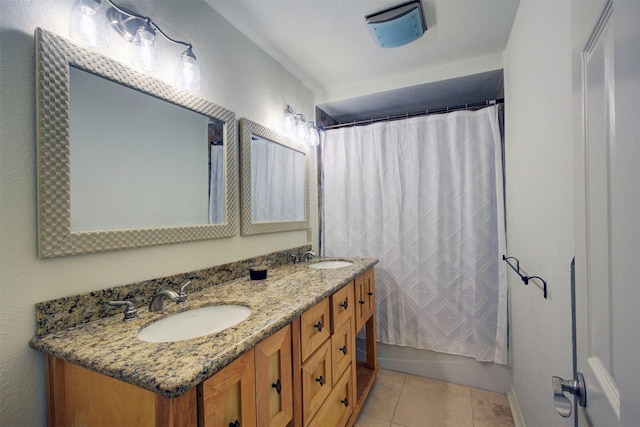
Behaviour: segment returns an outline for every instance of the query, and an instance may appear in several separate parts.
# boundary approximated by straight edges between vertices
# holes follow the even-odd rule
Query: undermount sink
[[[251,313],[251,308],[245,306],[235,305],[218,305],[216,306],[209,306],[190,310],[174,314],[159,320],[142,329],[138,334],[138,338],[144,341],[151,342],[175,342],[200,337],[224,330],[241,322],[247,318]]]
[[[313,263],[309,265],[310,268],[321,269],[334,269],[346,267],[353,265],[351,262],[343,261],[322,261],[314,263]]]

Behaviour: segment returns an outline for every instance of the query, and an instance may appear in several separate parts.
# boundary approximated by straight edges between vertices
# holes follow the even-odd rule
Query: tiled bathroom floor
[[[381,369],[354,427],[508,427],[514,426],[506,395],[387,370]]]

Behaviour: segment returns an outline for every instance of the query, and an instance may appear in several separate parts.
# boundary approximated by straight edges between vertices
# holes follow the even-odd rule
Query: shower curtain
[[[224,161],[225,153],[223,145],[210,145],[209,178],[209,224],[219,224],[225,222],[225,190]]]
[[[251,147],[251,192],[252,222],[285,221],[298,221],[305,219],[305,167],[304,154],[300,152],[265,139],[252,136]]]
[[[501,143],[496,106],[476,111],[463,111],[326,131],[323,147],[323,254],[327,256],[373,257],[381,260],[376,266],[376,290],[378,322],[378,340],[383,343],[471,357],[481,361],[507,364],[507,299],[506,270],[499,256],[505,252],[504,212]]]

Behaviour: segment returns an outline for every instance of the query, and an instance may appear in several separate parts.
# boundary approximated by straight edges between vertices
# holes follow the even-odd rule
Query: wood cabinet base
[[[47,354],[46,359],[47,381],[47,427],[62,426],[122,425],[133,425],[141,427],[168,427],[197,426],[196,392],[195,388],[176,398],[168,398],[121,381],[78,366],[54,357]]]

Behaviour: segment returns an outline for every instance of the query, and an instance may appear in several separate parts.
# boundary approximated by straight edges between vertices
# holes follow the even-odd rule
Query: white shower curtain
[[[225,222],[225,192],[224,163],[225,151],[223,145],[212,145],[210,148],[210,164],[209,203],[209,224],[220,224]]]
[[[304,202],[305,188],[305,162],[303,153],[268,140],[252,136],[251,147],[251,186],[252,222],[287,221],[299,221],[305,219],[305,206]]]
[[[500,137],[496,107],[474,111],[463,111],[326,131],[323,149],[324,203],[323,255],[373,257],[381,260],[376,267],[378,338],[383,343],[471,357],[480,360],[507,364],[507,291],[505,266],[500,257],[505,251],[503,186]]]

